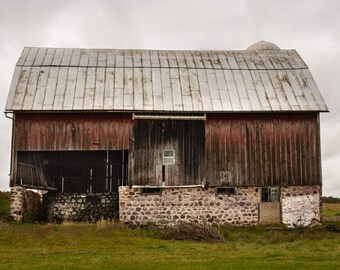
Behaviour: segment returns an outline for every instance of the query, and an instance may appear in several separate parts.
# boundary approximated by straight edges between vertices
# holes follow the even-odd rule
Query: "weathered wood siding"
[[[203,179],[204,155],[204,144],[205,140],[204,129],[204,121],[198,121],[142,120],[137,120],[135,123],[134,136],[135,140],[134,145],[134,152],[131,169],[133,173],[132,180],[132,185],[162,185],[162,160],[163,150],[167,149],[171,149],[175,150],[175,165],[166,165],[165,172],[165,185],[186,185],[201,184]]]
[[[320,157],[317,112],[307,114],[240,114],[218,115],[208,115],[205,128],[206,132],[205,176],[211,185],[249,186],[253,185],[260,186],[272,185],[276,186],[287,185],[316,185],[321,183],[320,170]]]
[[[133,125],[132,114],[97,114],[93,113],[89,114],[78,114],[74,113],[70,114],[21,114],[17,113],[15,119],[16,150],[20,151],[29,150],[39,151],[43,150],[47,151],[52,150],[125,150],[129,149],[130,138]]]

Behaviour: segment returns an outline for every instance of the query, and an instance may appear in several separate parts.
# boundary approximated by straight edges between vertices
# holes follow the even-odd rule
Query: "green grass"
[[[1,192],[0,190],[0,221],[3,221],[7,220],[9,211],[10,203],[9,199],[10,193],[8,192]]]
[[[340,212],[339,210],[325,209],[323,211],[323,215],[326,217],[340,216]]]
[[[0,269],[306,269],[340,269],[340,233],[330,232],[322,228],[317,228],[294,231],[267,231],[262,227],[240,228],[231,227],[223,228],[222,232],[228,240],[226,244],[202,243],[187,241],[163,240],[159,238],[159,233],[153,231],[128,229],[120,224],[48,224],[44,225],[36,224],[13,224],[0,222]]]
[[[149,269],[293,269],[340,269],[340,233],[327,231],[324,227],[311,228],[293,231],[282,230],[274,231],[268,231],[263,227],[221,227],[221,233],[227,238],[227,243],[201,243],[189,241],[161,240],[162,232],[158,231],[152,226],[147,229],[129,229],[119,223],[100,222],[96,224],[75,223],[57,224],[19,224],[3,222],[7,217],[9,206],[8,194],[0,193],[0,269]],[[340,222],[336,224],[340,229]],[[334,209],[333,203],[330,208]]]
[[[340,203],[323,203],[323,216],[326,217],[340,216]]]

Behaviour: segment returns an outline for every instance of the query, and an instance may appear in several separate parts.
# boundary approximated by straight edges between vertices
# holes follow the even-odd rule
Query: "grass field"
[[[134,230],[126,228],[120,224],[34,224],[13,224],[0,222],[0,269],[308,269],[340,269],[340,233],[327,231],[323,228],[316,228],[299,231],[267,231],[262,227],[242,228],[224,227],[221,233],[227,238],[227,243],[204,243],[189,241],[165,240],[159,239],[159,232],[144,230]]]
[[[340,203],[323,203],[323,214],[325,217],[332,216],[340,216]]]
[[[227,239],[226,243],[206,243],[189,241],[169,240],[163,240],[163,232],[157,230],[152,227],[148,229],[130,229],[119,223],[110,223],[103,221],[96,224],[75,223],[55,224],[16,224],[0,221],[0,269],[145,269],[340,269],[340,233],[329,231],[322,227],[291,231],[283,230],[267,230],[263,227],[251,227],[245,228],[227,227],[221,228],[221,234]]]

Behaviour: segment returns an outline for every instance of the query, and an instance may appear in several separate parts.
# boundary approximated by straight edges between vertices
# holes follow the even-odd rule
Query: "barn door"
[[[202,170],[204,160],[205,138],[204,121],[196,120],[135,120],[134,135],[134,157],[133,180],[132,184],[137,185],[170,186],[202,184],[203,176]]]
[[[281,220],[280,215],[280,201],[279,203],[280,195],[280,191],[278,187],[264,187],[260,189],[261,200],[259,210],[259,220],[260,224],[273,224],[280,223]]]

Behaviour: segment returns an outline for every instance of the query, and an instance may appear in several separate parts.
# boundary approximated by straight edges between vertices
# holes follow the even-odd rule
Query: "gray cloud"
[[[250,0],[236,1],[210,0],[175,0],[171,1],[149,0],[144,1],[134,0],[107,0],[89,1],[81,0],[69,1],[65,0],[55,1],[32,0],[28,1],[14,0],[0,0],[0,54],[0,107],[4,108],[14,66],[24,46],[120,48],[191,49],[244,49],[258,40],[267,40],[275,43],[282,48],[296,48],[310,68],[331,112],[321,116],[324,193],[326,195],[340,196],[340,187],[337,170],[340,163],[340,107],[338,103],[340,99],[340,65],[340,18],[338,14],[340,7],[340,1],[335,0],[321,1],[317,0],[287,1]],[[11,121],[3,116],[0,120],[1,125],[0,134],[2,141],[0,156],[0,189],[7,189],[8,179],[10,153]]]

